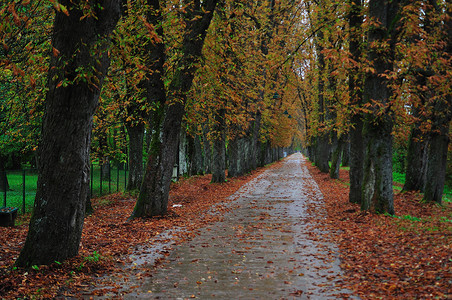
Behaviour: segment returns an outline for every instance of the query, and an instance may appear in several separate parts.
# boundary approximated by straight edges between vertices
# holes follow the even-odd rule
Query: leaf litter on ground
[[[121,287],[117,284],[106,287],[102,284],[97,288],[100,278],[107,274],[117,273],[127,281],[128,274],[123,266],[130,262],[130,255],[153,238],[163,232],[177,227],[182,229],[172,236],[179,243],[196,235],[198,229],[212,222],[220,220],[222,216],[229,208],[223,205],[233,200],[231,196],[242,186],[256,177],[269,168],[276,168],[282,162],[277,162],[264,168],[260,168],[244,176],[233,178],[222,184],[211,184],[211,175],[189,177],[171,184],[168,213],[161,217],[128,220],[133,210],[136,199],[128,194],[118,193],[91,200],[95,209],[93,215],[86,216],[80,246],[79,255],[64,262],[56,262],[48,266],[35,266],[28,270],[14,268],[14,263],[20,252],[27,234],[30,215],[22,216],[15,222],[20,225],[13,227],[0,227],[0,294],[3,299],[30,298],[43,299],[59,297],[83,297],[89,290],[92,295],[104,295],[118,292]],[[146,276],[146,272],[135,272],[134,277]]]
[[[394,198],[397,216],[379,215],[360,211],[360,206],[348,202],[348,172],[341,169],[340,180],[329,179],[328,174],[321,173],[309,163],[305,163],[324,196],[324,204],[319,203],[309,208],[313,215],[323,214],[319,217],[308,218],[320,229],[327,229],[329,233],[321,237],[335,242],[340,248],[342,267],[345,272],[345,278],[339,282],[343,288],[351,289],[363,299],[448,299],[452,293],[451,204],[447,203],[441,207],[420,202],[422,196],[413,192],[406,193],[396,192]],[[178,227],[184,229],[171,237],[179,243],[196,235],[199,228],[220,219],[229,208],[223,205],[231,200],[230,196],[243,185],[262,173],[266,169],[259,169],[246,176],[228,180],[226,184],[210,184],[211,176],[196,176],[172,183],[167,216],[127,221],[137,200],[126,194],[119,193],[92,200],[96,211],[85,220],[79,255],[65,262],[56,262],[49,266],[36,266],[28,270],[14,269],[13,264],[26,238],[29,216],[22,217],[19,221],[20,225],[13,228],[0,228],[0,295],[6,299],[24,297],[41,299],[59,297],[80,297],[89,295],[120,295],[120,284],[99,284],[102,277],[113,273],[127,281],[131,273],[124,269],[124,265],[130,264],[130,255],[162,232]],[[147,271],[135,270],[134,278],[148,277]],[[302,290],[288,296],[302,296]],[[319,211],[318,206],[325,206],[326,212]],[[278,167],[280,163],[274,163],[270,168]],[[162,250],[166,256],[170,250]]]
[[[441,206],[421,202],[422,197],[419,193],[394,191],[395,216],[362,212],[359,205],[348,202],[349,185],[348,171],[340,170],[340,180],[330,179],[328,174],[322,173],[309,162],[304,162],[317,183],[323,195],[327,213],[322,221],[317,221],[317,226],[326,229],[331,233],[328,238],[333,240],[340,248],[342,267],[345,272],[345,278],[342,282],[343,287],[353,290],[363,299],[450,299],[452,292],[452,222],[452,203],[445,203]]]

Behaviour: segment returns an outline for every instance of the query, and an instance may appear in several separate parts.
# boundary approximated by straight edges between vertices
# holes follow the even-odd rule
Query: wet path
[[[307,204],[312,203],[321,204],[322,196],[315,183],[305,168],[301,166],[302,154],[294,154],[285,160],[281,167],[267,171],[241,189],[239,198],[231,204],[234,208],[231,212],[225,215],[223,220],[200,230],[200,234],[190,241],[177,246],[166,259],[165,263],[139,288],[132,293],[124,296],[125,299],[183,299],[187,298],[210,299],[332,299],[341,298],[349,291],[339,291],[335,287],[340,271],[337,250],[335,246],[318,238],[324,233],[313,228],[308,219]],[[316,216],[321,218],[322,210],[318,207]]]

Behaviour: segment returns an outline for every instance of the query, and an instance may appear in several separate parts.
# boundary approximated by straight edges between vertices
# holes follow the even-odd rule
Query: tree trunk
[[[225,132],[226,128],[225,119],[225,109],[219,109],[215,117],[215,126],[213,134],[215,135],[213,149],[212,174],[212,183],[221,183],[225,182],[226,178],[225,173],[226,166],[225,147]]]
[[[109,157],[105,157],[101,165],[102,181],[109,181],[111,177],[111,171]]]
[[[341,165],[344,167],[348,167],[350,164],[350,143],[349,136],[347,136],[347,138],[345,142],[344,143],[342,155],[342,160]]]
[[[427,170],[427,177],[423,201],[430,202],[435,202],[441,204],[445,180],[449,139],[449,129],[452,117],[452,97],[449,90],[446,94],[440,97],[438,94],[434,102],[432,122],[432,130],[430,134],[430,140]],[[443,38],[446,42],[446,45],[441,58],[445,61],[451,57],[452,53],[452,6],[448,5],[446,10],[447,18],[443,24],[437,24],[445,29],[442,32]],[[447,76],[446,72],[450,70],[450,64],[439,74],[442,76]]]
[[[202,146],[200,141],[200,137],[198,135],[194,135],[194,137],[193,137],[189,135],[187,136],[188,140],[188,144],[189,152],[188,152],[190,163],[190,169],[189,174],[190,176],[197,175],[202,175],[203,173],[203,159]]]
[[[195,135],[194,140],[194,157],[193,164],[194,174],[197,175],[201,175],[205,174],[203,156],[203,148],[201,142],[201,137],[197,135]]]
[[[356,112],[351,116],[351,128],[349,132],[349,150],[349,162],[350,168],[349,175],[350,181],[349,202],[361,204],[362,200],[363,160],[364,162],[364,142],[362,133],[363,125],[362,116]],[[351,57],[355,62],[359,62],[361,58],[361,26],[363,21],[361,12],[362,8],[362,0],[350,0],[350,6],[349,17],[350,37],[349,46]],[[350,69],[349,76],[349,90],[351,102],[354,106],[359,107],[362,103],[362,80],[359,69],[355,67]]]
[[[380,42],[389,40],[390,47],[384,50],[380,49],[369,48],[369,60],[375,71],[367,74],[364,89],[364,100],[371,105],[372,113],[367,114],[364,121],[365,147],[364,170],[362,209],[382,213],[387,212],[394,215],[392,179],[392,140],[393,118],[391,111],[390,99],[393,94],[388,81],[382,75],[392,71],[394,57],[396,18],[398,12],[399,0],[388,1],[384,0],[370,0],[369,5],[369,14],[371,18],[380,24],[369,31],[369,45],[374,48]]]
[[[407,156],[406,176],[405,183],[403,189],[405,191],[419,191],[424,192],[424,189],[426,181],[427,160],[428,148],[428,143],[427,139],[419,128],[419,124],[415,124],[412,129],[409,141]]]
[[[240,137],[236,136],[231,140],[229,141],[228,146],[229,159],[228,170],[228,177],[233,177],[240,176],[240,170],[241,166],[240,165],[239,144],[239,138]]]
[[[329,163],[330,149],[329,134],[327,133],[322,133],[317,137],[315,145],[316,152],[315,157],[315,164],[319,169],[320,171],[324,173],[328,173],[329,171]]]
[[[207,125],[203,125],[202,128],[203,133],[202,137],[203,155],[204,155],[203,160],[203,167],[205,171],[205,173],[209,174],[212,173],[211,167],[212,165],[212,148],[211,143],[208,138],[208,132]]]
[[[452,97],[448,96],[446,100],[438,99],[435,108],[435,112],[433,120],[433,126],[429,142],[428,158],[424,196],[423,200],[426,202],[435,202],[441,205],[445,182],[447,162],[447,158],[449,141],[449,130],[451,119],[451,111],[450,113]]]
[[[370,210],[379,213],[387,212],[394,215],[393,196],[392,159],[392,137],[390,127],[392,130],[392,125],[389,121],[388,124],[382,125],[378,128],[371,126],[367,122],[364,131],[368,137],[365,152],[363,187],[363,191],[361,208],[364,210]]]
[[[69,0],[58,1],[69,9],[69,17],[62,12],[56,12],[51,46],[59,52],[52,55],[48,77],[49,87],[46,97],[46,108],[42,130],[42,138],[39,148],[39,164],[37,190],[34,209],[30,222],[26,242],[16,262],[16,266],[25,267],[63,261],[70,257],[77,255],[82,232],[87,195],[89,191],[89,154],[93,116],[97,105],[101,87],[109,64],[109,59],[107,55],[108,37],[114,28],[120,16],[120,0],[98,1],[99,6],[93,8],[96,17],[85,17],[76,4]],[[96,70],[89,81],[78,80],[77,75],[84,70]]]
[[[134,124],[126,123],[126,126],[129,139],[129,149],[128,153],[129,159],[128,158],[129,170],[127,188],[128,191],[131,191],[139,189],[141,185],[143,176],[143,153],[144,131],[144,123]]]
[[[354,126],[350,131],[350,169],[349,173],[350,183],[349,198],[349,202],[361,204],[362,202],[362,186],[364,167],[364,149],[363,126],[363,122],[360,115],[354,115],[351,121]]]
[[[166,213],[173,166],[176,158],[182,119],[185,112],[185,106],[187,94],[191,88],[197,65],[202,54],[202,50],[206,34],[218,0],[206,0],[202,4],[198,0],[186,6],[184,15],[186,22],[186,27],[182,43],[182,55],[175,69],[175,73],[169,86],[169,90],[172,98],[166,109],[162,130],[162,142],[156,140],[151,149],[141,190],[131,218],[161,215]],[[163,65],[158,70],[159,75],[155,78],[160,87],[159,96],[164,96],[162,75]],[[160,21],[157,15],[156,18],[152,18],[149,23],[158,25]],[[157,51],[161,58],[165,53]],[[148,2],[157,2],[158,9],[158,0],[148,0]]]
[[[178,156],[177,163],[179,176],[183,176],[187,174],[188,174],[189,165],[188,154],[188,146],[187,135],[185,130],[182,125],[181,130],[179,137]]]
[[[333,152],[331,162],[330,173],[329,171],[330,178],[337,179],[339,178],[339,173],[341,162],[341,156],[343,151],[344,145],[344,136],[341,136],[337,142],[337,144]]]
[[[262,117],[260,111],[257,111],[255,117],[255,121],[253,122],[252,131],[250,150],[251,152],[249,158],[250,166],[249,171],[257,169],[259,156],[259,151],[258,144],[260,135],[261,117]]]

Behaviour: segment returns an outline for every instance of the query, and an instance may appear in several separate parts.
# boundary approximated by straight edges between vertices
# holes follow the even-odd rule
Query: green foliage
[[[385,213],[386,216],[389,216],[398,219],[407,220],[415,222],[423,222],[426,221],[419,218],[409,215],[398,216],[389,214],[390,213]]]
[[[404,173],[405,171],[405,166],[407,151],[405,147],[399,147],[401,146],[397,147],[394,147],[393,154],[393,171],[399,173]]]
[[[84,257],[84,261],[90,263],[95,263],[99,262],[102,258],[103,260],[103,256],[102,256],[96,251],[94,251],[91,256],[88,256]]]
[[[403,184],[405,183],[405,173],[399,172],[401,173],[394,171],[393,174],[393,181],[398,183]]]

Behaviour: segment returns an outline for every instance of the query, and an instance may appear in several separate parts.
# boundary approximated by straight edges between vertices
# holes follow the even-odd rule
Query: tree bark
[[[448,96],[446,100],[438,99],[434,109],[435,111],[433,121],[433,126],[429,141],[428,160],[427,167],[425,188],[423,201],[428,202],[435,202],[441,205],[446,175],[447,159],[449,140],[449,130],[451,119],[451,111],[450,113],[452,97]]]
[[[213,134],[215,135],[214,142],[213,150],[212,173],[212,183],[221,183],[225,182],[226,178],[225,173],[226,166],[225,145],[225,132],[226,128],[225,119],[225,109],[224,108],[218,110],[217,114],[215,116],[215,126]]]
[[[168,199],[173,167],[176,159],[178,145],[182,119],[185,112],[185,106],[187,94],[191,88],[197,65],[202,54],[202,49],[209,25],[218,0],[206,0],[202,4],[198,1],[192,2],[185,7],[184,19],[186,20],[186,27],[182,43],[182,55],[175,69],[175,73],[169,87],[171,98],[170,102],[167,107],[162,128],[162,133],[161,142],[156,141],[152,148],[149,156],[144,179],[134,211],[131,218],[140,217],[148,217],[165,214],[167,210]],[[163,81],[160,75],[160,85],[163,86]],[[156,18],[151,24],[159,21]],[[148,0],[151,2],[156,0]]]
[[[337,179],[339,178],[339,173],[341,162],[341,156],[343,151],[344,145],[344,136],[341,136],[337,142],[337,144],[332,154],[331,165],[329,173],[330,177],[330,178]]]
[[[403,189],[405,191],[419,191],[424,192],[425,185],[426,181],[427,159],[428,149],[428,137],[425,136],[420,128],[419,124],[415,124],[412,129],[410,136],[408,147],[407,156],[406,176],[405,183]]]
[[[203,167],[205,171],[205,173],[209,174],[212,173],[211,167],[212,163],[212,146],[207,136],[208,134],[208,129],[205,123],[202,127],[202,131],[203,131],[202,135],[203,157]]]
[[[362,200],[363,160],[364,162],[364,142],[362,134],[363,125],[363,121],[360,113],[354,112],[351,117],[351,126],[349,134],[350,142],[349,162],[350,168],[349,175],[350,181],[349,202],[361,204]],[[361,41],[362,37],[361,33],[362,17],[361,13],[362,7],[362,0],[350,0],[349,20],[350,36],[349,47],[351,59],[359,63],[361,56]],[[351,102],[355,107],[359,108],[362,103],[362,80],[359,69],[355,67],[350,69],[349,76],[349,90]]]
[[[129,159],[128,158],[129,170],[127,188],[128,191],[131,191],[139,189],[141,185],[143,176],[143,154],[144,132],[144,123],[132,124],[126,123],[127,132],[129,137],[129,149],[128,153]]]
[[[388,1],[384,0],[370,0],[369,5],[369,17],[380,24],[369,31],[369,45],[375,42],[389,41],[390,47],[384,50],[370,48],[368,52],[369,60],[375,71],[367,74],[364,89],[364,100],[371,105],[372,113],[367,114],[364,121],[365,147],[363,192],[361,210],[370,210],[379,213],[387,212],[394,215],[392,179],[392,140],[393,118],[390,105],[390,99],[393,93],[386,78],[382,75],[392,71],[394,57],[396,18],[399,6],[399,0]]]
[[[450,91],[441,96],[437,95],[433,105],[432,130],[430,134],[430,141],[428,158],[426,183],[423,201],[430,202],[442,203],[442,198],[445,181],[447,162],[447,157],[449,141],[449,129],[452,117],[452,97]],[[452,53],[452,7],[450,4],[446,9],[447,18],[443,24],[437,24],[443,28],[442,32],[443,38],[446,42],[445,50],[441,54],[443,61],[449,62],[445,69],[439,75],[446,76],[446,72],[450,70],[450,60]],[[439,12],[438,6],[435,5],[435,9]],[[430,1],[434,4],[436,4],[436,1]]]
[[[228,146],[229,161],[228,168],[228,177],[235,177],[240,175],[240,170],[241,166],[240,165],[239,144],[239,138],[240,137],[236,136],[231,140],[229,141]]]
[[[342,158],[341,165],[344,167],[348,167],[350,164],[350,143],[349,136],[347,136],[346,140],[345,140],[342,154]]]
[[[205,171],[203,167],[203,150],[201,142],[201,137],[197,135],[195,135],[193,139],[193,144],[192,165],[192,174],[195,175],[202,175],[206,172]]]
[[[39,162],[37,190],[34,209],[29,226],[29,230],[25,244],[16,262],[16,266],[25,267],[63,261],[70,257],[77,255],[82,232],[86,201],[89,190],[89,153],[93,118],[105,74],[109,64],[107,53],[109,37],[120,16],[120,0],[98,1],[99,5],[92,9],[96,17],[84,16],[83,12],[70,0],[60,0],[59,3],[68,7],[69,17],[62,12],[56,12],[52,40],[52,45],[55,50],[51,60],[48,77],[49,87],[46,97],[46,108],[42,130],[42,138],[39,148]],[[87,81],[79,79],[78,75],[89,70],[96,71]]]
[[[351,121],[354,126],[350,131],[350,168],[349,175],[350,181],[349,202],[361,204],[362,202],[362,184],[364,168],[363,162],[364,160],[364,149],[363,126],[363,122],[360,115],[357,114],[352,117]]]
[[[249,158],[248,157],[250,164],[250,170],[248,171],[254,170],[258,167],[259,155],[259,140],[260,134],[261,120],[262,116],[260,111],[257,111],[255,115],[255,121],[253,122],[252,131],[250,150],[251,152]]]
[[[316,155],[315,153],[315,164],[319,169],[320,171],[324,173],[328,173],[329,171],[329,161],[330,149],[329,134],[327,133],[321,133],[317,136],[315,146]]]
[[[102,181],[109,181],[111,177],[111,173],[110,162],[108,155],[107,157],[104,157],[102,162],[101,163],[101,169],[102,177]]]

